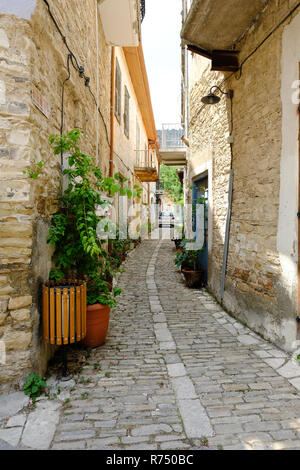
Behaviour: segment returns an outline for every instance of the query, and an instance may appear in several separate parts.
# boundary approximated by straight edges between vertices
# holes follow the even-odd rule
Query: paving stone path
[[[211,449],[300,449],[300,367],[295,359],[262,339],[225,313],[207,291],[188,289],[173,262],[175,246],[169,241],[145,241],[130,254],[120,279],[120,284],[124,292],[112,314],[108,338],[104,346],[92,350],[77,382],[60,383],[61,392],[56,399],[41,399],[35,410],[26,414],[21,410],[15,415],[1,421],[0,438],[9,445],[37,449],[199,449],[208,444]]]

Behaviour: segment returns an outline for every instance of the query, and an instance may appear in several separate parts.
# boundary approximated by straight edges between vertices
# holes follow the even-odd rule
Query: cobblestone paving
[[[44,399],[38,402],[36,409],[27,416],[22,411],[2,423],[0,438],[10,445],[44,449],[198,449],[208,441],[210,448],[239,449],[300,449],[300,397],[299,392],[300,368],[296,361],[258,336],[226,314],[206,291],[187,289],[173,261],[174,255],[173,244],[168,241],[148,241],[139,246],[128,258],[120,282],[124,292],[112,314],[108,338],[103,346],[93,350],[80,375],[80,379],[71,390],[68,381],[56,400]]]

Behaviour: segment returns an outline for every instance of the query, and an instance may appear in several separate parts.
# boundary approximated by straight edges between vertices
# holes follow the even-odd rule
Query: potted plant
[[[182,251],[182,249],[181,244],[184,239],[185,238],[174,238],[176,237],[172,238],[172,242],[173,241],[175,245],[176,251]]]
[[[87,285],[87,333],[82,342],[83,346],[88,347],[96,347],[101,345],[105,341],[109,325],[110,309],[116,305],[115,297],[121,294],[121,289],[117,287],[111,287],[109,283],[101,279],[97,273],[90,273]]]
[[[204,270],[198,267],[198,260],[199,254],[204,250],[188,250],[186,247],[187,241],[182,239],[180,246],[182,251],[177,251],[175,259],[175,263],[180,269],[185,278],[186,283],[188,287],[201,287],[204,283]]]
[[[104,241],[99,239],[97,235],[97,226],[100,218],[96,215],[96,207],[107,204],[107,194],[111,197],[118,192],[129,197],[134,194],[124,184],[124,180],[120,181],[118,174],[108,178],[103,177],[100,169],[96,164],[94,158],[85,154],[80,150],[79,143],[82,132],[76,129],[65,135],[52,135],[49,139],[56,155],[67,153],[69,165],[63,172],[69,181],[68,187],[63,193],[60,199],[60,207],[57,213],[53,216],[47,242],[55,247],[53,258],[54,266],[50,274],[51,279],[57,281],[64,279],[84,279],[87,284],[87,332],[84,345],[98,346],[104,341],[108,326],[110,308],[116,304],[115,297],[121,293],[120,289],[114,288],[106,281],[113,276],[114,266],[110,254],[105,248]],[[140,198],[139,190],[133,195]]]
[[[183,247],[181,246],[182,240],[178,239],[179,240],[175,240],[175,247],[177,252],[182,253],[183,251]]]

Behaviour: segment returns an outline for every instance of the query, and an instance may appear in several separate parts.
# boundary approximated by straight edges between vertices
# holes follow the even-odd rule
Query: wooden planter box
[[[60,345],[74,343],[82,340],[86,335],[86,284],[84,281],[64,280],[59,282],[51,281],[43,285],[43,340],[47,343]]]

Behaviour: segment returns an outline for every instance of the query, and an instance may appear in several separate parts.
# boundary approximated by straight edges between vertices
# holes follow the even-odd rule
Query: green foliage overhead
[[[167,194],[174,203],[183,205],[184,196],[183,192],[183,188],[178,177],[176,170],[178,167],[162,165],[160,167],[160,179],[162,187]]]

